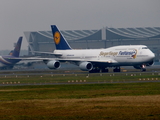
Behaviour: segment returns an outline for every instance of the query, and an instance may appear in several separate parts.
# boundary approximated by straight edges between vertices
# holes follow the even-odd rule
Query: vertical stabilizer
[[[51,27],[52,31],[55,44],[57,50],[67,50],[72,48],[70,46],[62,34],[58,29],[56,25],[51,25]]]
[[[19,37],[19,38],[15,47],[13,51],[10,52],[10,55],[15,57],[19,57],[21,46],[22,41],[22,37]]]

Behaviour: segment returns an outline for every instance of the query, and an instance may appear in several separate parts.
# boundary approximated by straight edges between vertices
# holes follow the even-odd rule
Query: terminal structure
[[[72,48],[77,49],[89,49],[102,48],[106,48],[119,45],[146,45],[154,52],[156,56],[155,61],[160,61],[160,27],[154,27],[134,28],[110,28],[106,27],[98,30],[63,30],[61,31],[64,36],[71,46]],[[24,32],[25,36],[27,40],[28,44],[29,55],[31,55],[36,54],[31,51],[33,51],[52,52],[55,48],[53,37],[51,31],[35,31],[31,32]]]

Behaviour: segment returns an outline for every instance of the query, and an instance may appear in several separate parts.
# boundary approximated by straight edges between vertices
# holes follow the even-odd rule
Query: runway
[[[78,70],[36,70],[32,69],[20,70],[8,70],[0,71],[0,86],[17,86],[36,85],[60,85],[79,84],[103,84],[126,83],[135,83],[154,82],[160,82],[160,73],[159,66],[155,66],[152,68],[148,69],[148,71],[146,72],[140,72],[134,69],[131,69],[131,68],[127,71],[119,73],[110,72],[108,73],[91,73],[85,72]],[[55,79],[58,75],[59,79],[55,81]],[[67,79],[68,75],[72,77]],[[97,80],[95,80],[95,77],[97,77]],[[65,79],[64,81],[60,79]],[[103,78],[101,77],[106,76]],[[89,75],[89,79],[88,77]]]
[[[23,75],[24,73],[24,75],[28,74],[30,75],[45,74],[75,74],[73,73],[77,74],[81,74],[85,73],[88,74],[88,71],[81,71],[77,66],[70,68],[68,65],[67,67],[63,67],[59,69],[53,69],[43,68],[27,69],[20,69],[4,70],[0,70],[0,76],[3,75],[21,74]],[[126,67],[121,67],[121,72],[119,73],[135,73],[135,72],[139,73],[142,71],[138,69],[135,69],[131,66],[124,66]],[[147,71],[146,72],[152,73],[156,72],[160,72],[160,65],[154,65],[150,67],[147,67]],[[114,73],[113,70],[113,68],[109,68],[109,72],[107,73]]]
[[[59,83],[10,83],[0,84],[0,86],[25,86],[29,85],[33,86],[40,85],[69,85],[84,84],[112,84],[125,83],[125,84],[128,83],[159,83],[160,81],[160,80],[156,80],[152,81],[151,80],[149,81],[145,80],[147,81],[122,81],[118,82],[118,81],[113,82],[115,81],[107,82],[73,82]]]

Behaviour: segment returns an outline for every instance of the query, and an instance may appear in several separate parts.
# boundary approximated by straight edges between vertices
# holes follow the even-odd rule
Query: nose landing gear
[[[145,66],[146,67],[145,65],[142,65],[141,70],[143,72],[147,71],[146,70]]]

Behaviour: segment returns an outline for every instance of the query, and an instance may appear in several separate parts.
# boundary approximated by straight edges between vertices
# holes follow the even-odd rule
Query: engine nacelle
[[[60,62],[58,61],[51,61],[47,62],[47,67],[50,69],[56,69],[60,67]]]
[[[79,64],[80,69],[84,71],[88,71],[92,70],[93,66],[92,63],[88,62],[83,62]]]

